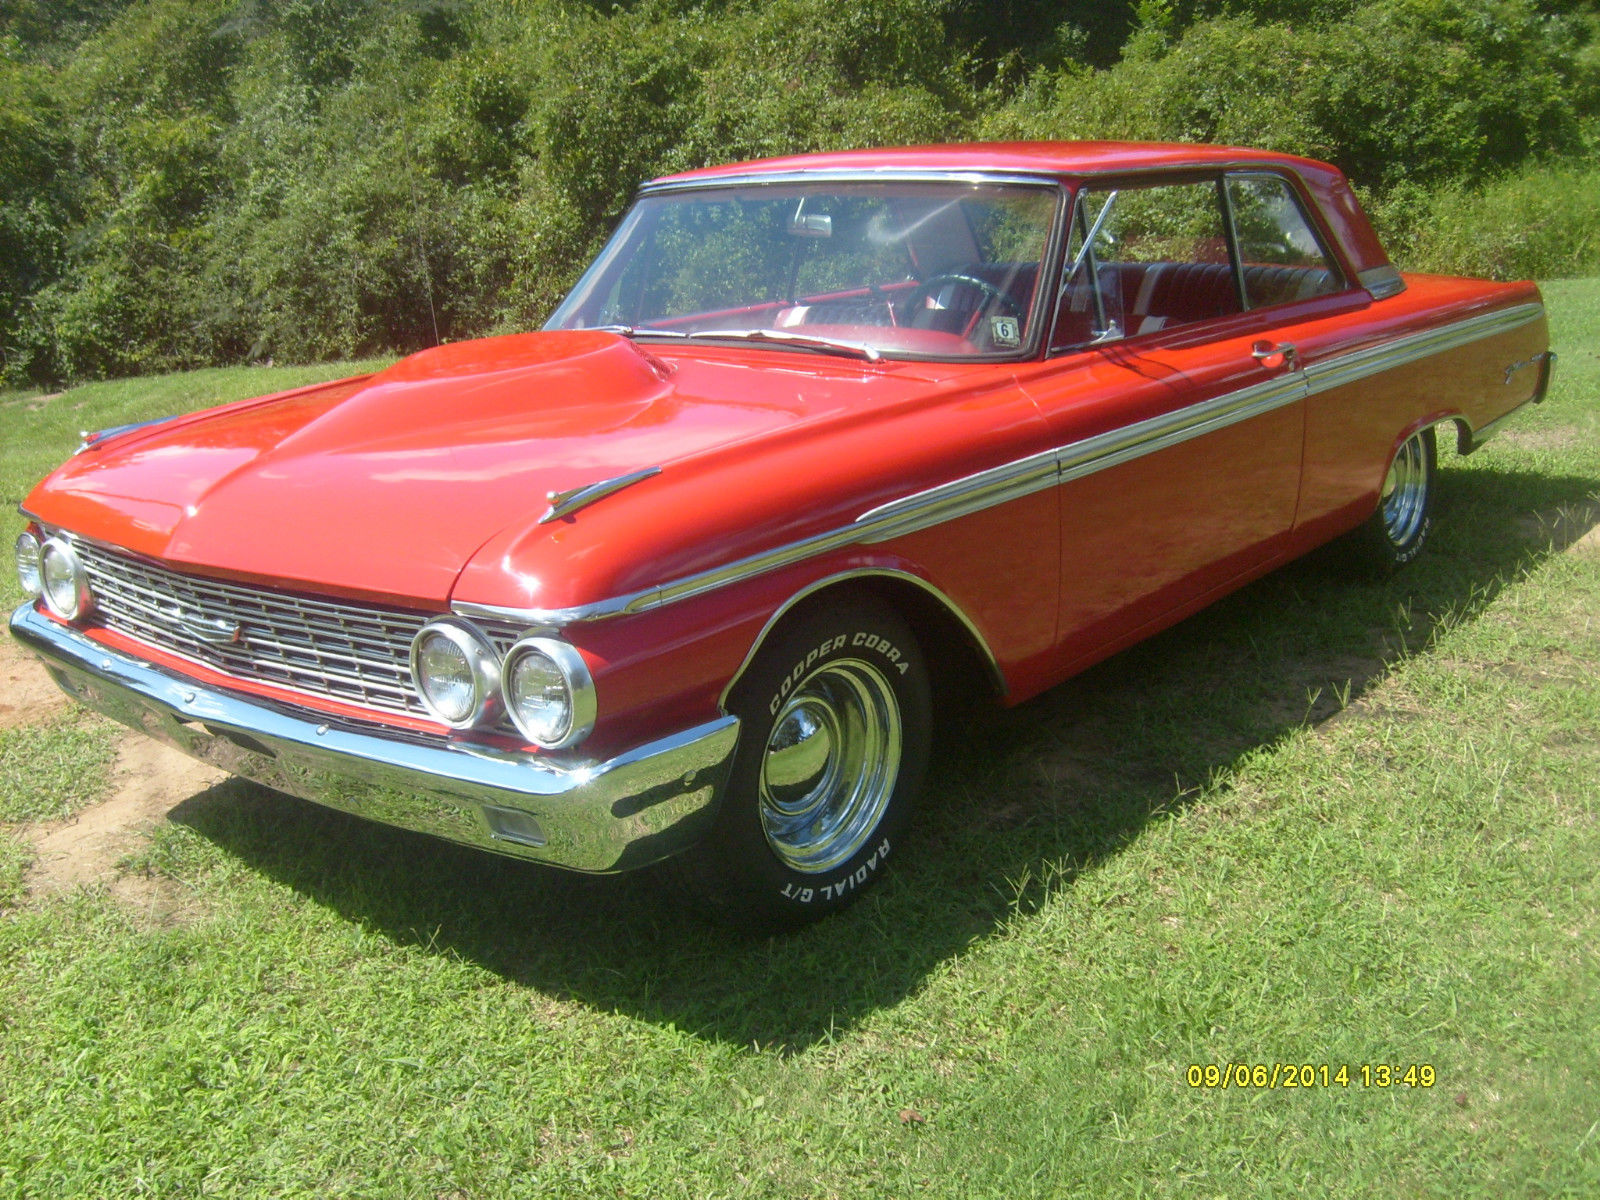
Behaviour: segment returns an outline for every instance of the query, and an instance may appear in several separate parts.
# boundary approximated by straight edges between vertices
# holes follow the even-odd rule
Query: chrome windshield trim
[[[657,586],[587,604],[560,609],[527,609],[459,603],[451,606],[456,613],[517,621],[548,628],[648,611],[849,546],[874,544],[950,521],[1101,471],[1264,414],[1307,397],[1488,337],[1519,328],[1543,316],[1543,305],[1530,303],[1473,317],[1448,326],[1401,337],[1379,346],[1306,366],[1302,372],[1273,378],[1142,422],[1025,457],[876,506],[846,525]]]
[[[851,183],[872,184],[877,182],[983,184],[1061,187],[1063,174],[1044,170],[1036,171],[942,170],[936,168],[887,167],[883,168],[834,168],[809,170],[755,171],[688,179],[662,178],[643,183],[637,191],[640,196],[682,190],[793,185],[803,183]]]
[[[546,498],[551,505],[539,519],[538,524],[545,524],[570,516],[597,501],[635,484],[660,474],[662,469],[659,465],[647,468],[567,490],[547,492]]]

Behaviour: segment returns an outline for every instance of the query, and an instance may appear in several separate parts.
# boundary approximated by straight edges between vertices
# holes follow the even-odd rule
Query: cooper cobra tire
[[[728,783],[709,835],[676,862],[676,875],[714,916],[756,929],[799,926],[848,906],[878,879],[898,849],[924,774],[930,746],[931,700],[926,662],[911,630],[891,609],[869,598],[854,598],[831,607],[815,606],[780,627],[761,650],[731,696],[729,707],[741,720],[740,737]]]
[[[1411,435],[1398,449],[1383,481],[1377,509],[1364,525],[1352,533],[1352,547],[1366,566],[1380,573],[1390,572],[1412,561],[1422,552],[1431,531],[1437,464],[1436,438],[1432,427]]]

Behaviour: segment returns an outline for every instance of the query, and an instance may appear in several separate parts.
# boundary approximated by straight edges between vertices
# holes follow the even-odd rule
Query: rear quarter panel
[[[1499,284],[1476,280],[1408,275],[1406,291],[1371,305],[1345,328],[1310,327],[1293,332],[1309,382],[1303,475],[1295,539],[1302,550],[1356,526],[1375,510],[1384,476],[1397,446],[1420,427],[1454,420],[1475,433],[1533,398],[1540,378],[1537,369],[1506,370],[1533,360],[1548,346],[1548,332],[1538,289],[1531,283]],[[1453,428],[1440,429],[1441,449],[1449,449]]]

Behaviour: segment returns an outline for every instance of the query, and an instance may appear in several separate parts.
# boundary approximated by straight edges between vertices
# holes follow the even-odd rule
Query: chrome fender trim
[[[938,601],[944,610],[962,626],[981,655],[993,682],[1002,696],[1007,692],[1008,686],[994,653],[975,623],[947,594],[926,579],[901,569],[891,568],[857,568],[828,575],[804,586],[784,601],[764,623],[748,651],[719,696],[719,706],[726,711],[729,697],[758,654],[773,630],[800,602],[830,587],[864,579],[881,578],[912,584]]]

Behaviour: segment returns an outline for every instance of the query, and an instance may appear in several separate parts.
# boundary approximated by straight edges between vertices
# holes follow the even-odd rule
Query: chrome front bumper
[[[26,605],[13,612],[9,629],[22,645],[37,655],[64,691],[101,713],[204,761],[277,790],[371,819],[511,856],[588,872],[617,872],[657,861],[686,846],[703,832],[728,771],[738,733],[738,719],[728,715],[600,762],[562,761],[388,729],[377,723],[343,722],[245,695],[208,687],[93,641]]]

